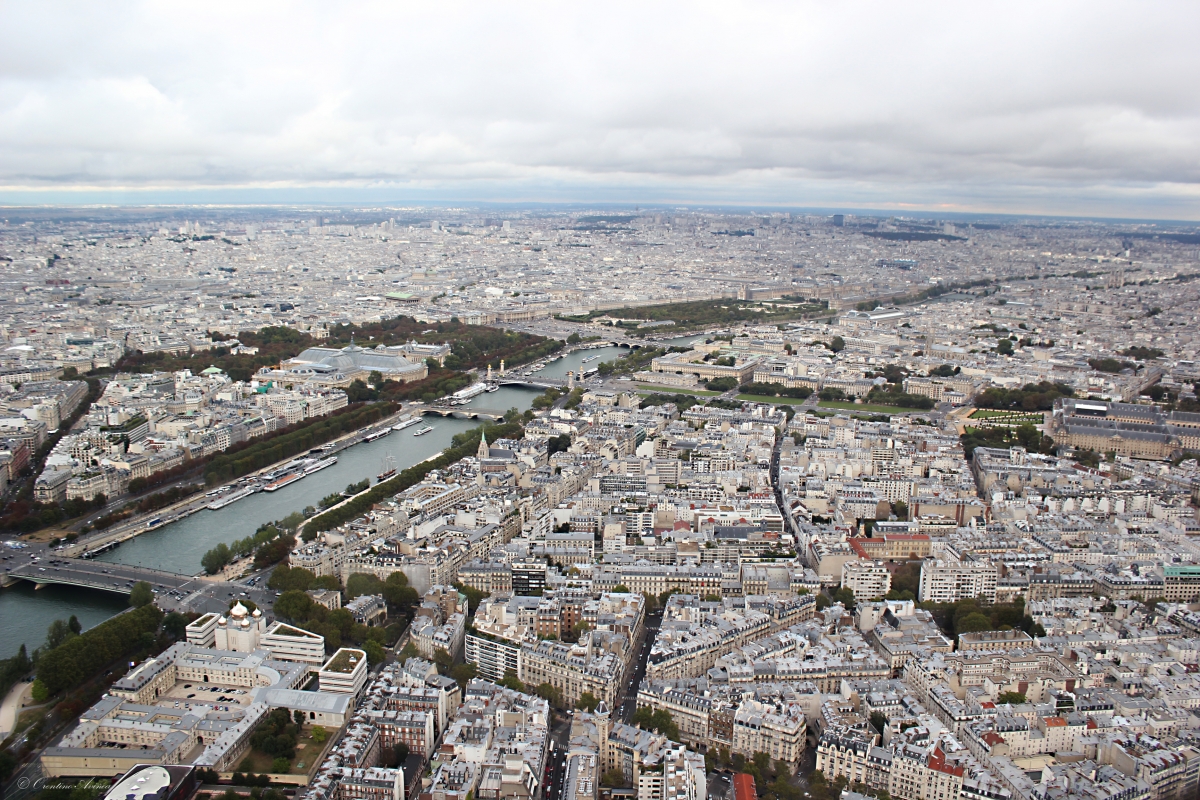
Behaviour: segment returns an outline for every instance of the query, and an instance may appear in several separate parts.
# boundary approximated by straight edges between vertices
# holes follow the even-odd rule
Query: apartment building
[[[842,566],[841,586],[852,591],[856,599],[869,600],[881,598],[891,590],[891,573],[883,562],[858,560],[845,562]]]
[[[995,602],[998,574],[997,566],[989,562],[962,562],[949,559],[938,559],[930,558],[923,560],[921,569],[918,600],[945,603],[955,602],[962,599],[982,597],[991,602]]]
[[[1190,603],[1195,602],[1200,595],[1200,566],[1186,565],[1166,565],[1163,569],[1163,597],[1167,602]]]
[[[783,714],[775,707],[753,700],[744,700],[733,715],[732,743],[731,752],[753,755],[759,752],[767,753],[774,761],[797,763],[805,750],[807,727],[804,713],[795,707],[786,709]]]
[[[637,800],[705,800],[707,781],[704,757],[683,746],[665,748],[643,760],[638,774],[637,791]]]

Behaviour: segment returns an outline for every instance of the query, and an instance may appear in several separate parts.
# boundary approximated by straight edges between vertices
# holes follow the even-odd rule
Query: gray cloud
[[[66,4],[6,4],[0,34],[0,199],[87,190],[165,191],[353,187],[487,199],[613,198],[743,202],[946,205],[965,209],[1197,217],[1200,192],[1200,65],[1191,42],[1200,14],[1196,4],[1038,3],[972,4],[793,3],[717,4],[222,3]]]

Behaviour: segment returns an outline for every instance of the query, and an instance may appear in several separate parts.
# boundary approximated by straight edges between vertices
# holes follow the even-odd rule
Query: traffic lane
[[[641,683],[645,677],[645,669],[643,668],[636,673],[633,679],[626,688],[626,692],[621,704],[621,711],[628,719],[636,710],[637,694],[640,688]]]
[[[729,797],[731,793],[732,783],[730,776],[721,773],[715,772],[708,775],[707,788],[707,794],[708,798],[724,798]]]
[[[146,569],[135,566],[110,562],[99,562],[52,555],[38,565],[45,567],[53,566],[59,569],[73,570],[81,574],[111,575],[115,577],[169,580],[174,578],[184,582],[192,580],[191,576]]]
[[[39,562],[11,570],[13,574],[34,579],[39,577],[90,582],[91,583],[117,586],[145,581],[153,587],[160,587],[167,590],[176,590],[190,583],[194,579],[184,576],[154,575],[139,571],[135,568],[126,570],[106,570],[99,567],[88,567],[72,564],[64,565],[47,562]]]
[[[182,601],[186,596],[199,591],[200,595],[215,598],[223,596],[230,600],[235,599],[251,600],[259,607],[270,609],[275,600],[275,591],[250,587],[237,583],[216,583],[200,582],[193,578],[180,577],[178,582],[149,581],[140,573],[121,570],[80,570],[73,566],[35,565],[35,570],[26,569],[17,573],[17,577],[57,579],[64,581],[85,581],[95,585],[104,584],[120,590],[131,589],[140,582],[145,581],[158,596],[167,596]]]
[[[115,586],[127,585],[131,588],[135,581],[124,576],[108,575],[94,571],[77,570],[52,566],[30,565],[12,573],[18,577],[25,577],[33,580],[44,579],[52,579],[96,585]]]
[[[562,784],[565,780],[565,769],[566,757],[569,741],[572,718],[555,714],[552,718],[550,728],[550,746],[548,751],[546,768],[543,778],[543,797],[547,800],[557,800],[561,793]]]
[[[627,722],[636,709],[636,695],[641,682],[644,679],[650,650],[662,622],[662,610],[650,613],[644,629],[631,680],[621,687],[618,693],[618,703],[614,713]]]
[[[557,753],[552,753],[550,757],[545,775],[545,794],[548,800],[556,800],[560,793],[558,788],[560,783],[559,768],[557,762]]]
[[[557,776],[552,785],[552,789],[556,798],[562,795],[567,775],[567,768],[566,763],[567,757],[565,749],[560,749],[556,754],[556,768]]]
[[[245,590],[270,594],[271,590],[238,582],[216,582],[206,581],[190,576],[171,573],[112,562],[101,562],[57,556],[49,556],[45,560],[21,564],[10,569],[27,572],[31,569],[51,575],[72,575],[92,577],[102,582],[123,581],[145,581],[154,586],[164,586],[177,590],[190,585],[227,590]],[[250,578],[258,580],[266,571]]]
[[[543,794],[546,800],[556,800],[561,794],[562,785],[565,779],[565,749],[557,745],[548,752],[543,785]]]
[[[53,579],[83,584],[112,591],[127,592],[140,581],[148,582],[164,610],[198,610],[185,607],[185,600],[198,591],[200,596],[187,606],[194,606],[197,601],[226,602],[236,599],[247,599],[268,611],[272,606],[276,593],[266,589],[225,582],[216,583],[201,581],[191,577],[148,574],[135,567],[104,562],[73,561],[65,566],[47,561],[36,562],[5,570],[14,576],[32,580],[40,578]]]
[[[158,601],[161,608],[170,611],[205,613],[221,613],[231,607],[235,601],[251,601],[266,614],[270,614],[273,606],[274,592],[263,590],[254,590],[238,584],[221,583],[216,585],[210,584],[197,591],[184,590],[159,596]]]

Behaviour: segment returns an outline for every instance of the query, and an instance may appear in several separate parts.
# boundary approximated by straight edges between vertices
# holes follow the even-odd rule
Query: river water
[[[201,572],[201,556],[215,545],[252,535],[261,524],[282,518],[309,505],[316,505],[323,497],[368,477],[374,482],[390,455],[398,472],[444,450],[455,434],[478,426],[478,421],[428,416],[424,422],[435,430],[419,438],[411,435],[418,425],[371,442],[362,443],[338,452],[337,464],[272,493],[257,493],[217,511],[204,510],[152,532],[146,533],[100,556],[96,560],[148,567],[188,574]],[[86,629],[125,609],[125,599],[115,594],[63,586],[49,586],[36,592],[31,584],[21,582],[0,592],[0,659],[15,654],[22,642],[31,650],[44,642],[46,630],[53,620],[76,615]],[[612,346],[575,352],[549,364],[539,373],[548,377],[565,378],[567,372],[594,366],[628,352],[627,348]],[[482,394],[471,401],[468,406],[502,412],[514,407],[524,412],[539,393],[535,390],[504,386],[496,392]],[[689,336],[653,343],[657,345],[684,345],[703,337]]]
[[[127,606],[126,597],[105,592],[68,586],[50,585],[35,590],[35,585],[24,581],[20,581],[10,587],[0,591],[0,656],[6,658],[16,654],[23,642],[30,652],[45,642],[48,627],[56,619],[67,620],[72,614],[76,615],[84,628],[90,628],[123,610]]]
[[[423,423],[370,442],[360,443],[337,453],[338,463],[271,493],[259,492],[216,511],[204,510],[177,522],[139,536],[96,558],[100,560],[190,574],[200,573],[202,555],[218,544],[250,536],[264,523],[280,519],[307,506],[317,506],[322,498],[369,477],[373,484],[390,456],[398,472],[433,456],[449,446],[453,435],[478,426],[480,421],[426,416]],[[536,391],[506,387],[495,392],[483,394],[473,399],[471,406],[503,411],[515,406],[524,411],[537,395]],[[433,426],[434,432],[418,437],[412,434],[425,425]]]
[[[566,378],[568,371],[574,371],[577,377],[581,369],[594,368],[602,361],[610,361],[628,352],[628,348],[608,346],[586,350],[580,350],[565,356],[548,364],[541,370],[537,374],[552,378]],[[588,363],[583,363],[586,358]]]
[[[697,342],[703,342],[708,337],[704,334],[690,334],[682,336],[663,340],[652,343],[656,346],[690,346]]]

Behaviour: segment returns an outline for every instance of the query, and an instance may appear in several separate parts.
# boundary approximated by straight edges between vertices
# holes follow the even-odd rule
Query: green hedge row
[[[205,482],[210,485],[224,482],[244,476],[264,467],[306,452],[310,449],[351,431],[364,427],[393,413],[397,407],[395,403],[376,403],[356,408],[352,408],[330,415],[296,430],[273,438],[267,441],[257,442],[236,451],[227,451],[213,458],[205,469]]]
[[[76,686],[94,677],[113,661],[137,649],[144,633],[156,633],[163,617],[162,612],[152,604],[117,616],[65,642],[40,657],[37,666],[37,677],[52,694],[66,688]]]

